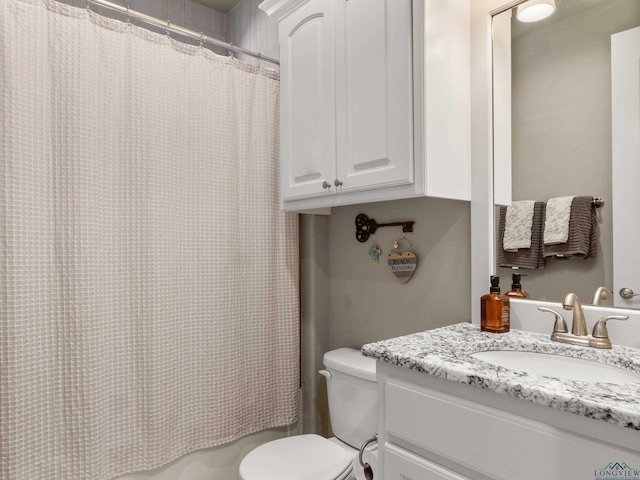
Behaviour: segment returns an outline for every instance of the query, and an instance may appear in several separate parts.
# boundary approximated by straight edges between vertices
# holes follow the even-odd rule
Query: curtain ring
[[[204,34],[201,30],[200,35],[199,44],[200,48],[203,48],[204,42]]]
[[[127,24],[130,25],[132,24],[129,12],[130,11],[130,7],[131,6],[127,5],[126,10],[126,14]]]
[[[234,46],[232,42],[229,42],[228,55],[231,58],[235,58],[234,55],[233,50],[233,46]]]
[[[167,20],[166,23],[165,29],[165,33],[169,38],[170,36],[170,30],[171,25],[169,20]]]

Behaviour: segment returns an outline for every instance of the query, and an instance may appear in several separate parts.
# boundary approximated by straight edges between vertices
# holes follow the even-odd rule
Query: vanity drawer
[[[403,449],[388,443],[386,443],[384,450],[385,480],[469,480],[469,479],[425,459],[417,456]]]
[[[516,477],[520,480],[533,480],[557,478],[593,478],[594,470],[601,469],[611,462],[625,462],[630,465],[638,465],[640,461],[638,454],[607,443],[577,435],[556,427],[434,390],[387,377],[384,390],[384,421],[385,439],[417,453],[427,451],[463,467],[496,479],[511,480]]]

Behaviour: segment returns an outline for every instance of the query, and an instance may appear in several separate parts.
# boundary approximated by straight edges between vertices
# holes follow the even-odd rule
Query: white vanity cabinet
[[[640,448],[637,431],[531,403],[482,389],[438,378],[378,361],[377,368],[381,406],[380,413],[378,478],[389,480],[474,479],[531,480],[550,479],[586,479],[609,478],[613,471],[626,478],[640,478]]]
[[[266,0],[259,6],[278,22],[281,56],[281,193],[285,210],[300,210],[426,195],[468,200],[470,196],[469,63],[469,0]]]

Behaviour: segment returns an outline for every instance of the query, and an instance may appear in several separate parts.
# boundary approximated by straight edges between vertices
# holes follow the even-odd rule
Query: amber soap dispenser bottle
[[[510,331],[510,302],[508,297],[500,293],[499,276],[491,276],[491,282],[490,293],[486,294],[481,297],[481,331],[496,333],[505,333]]]
[[[521,274],[515,272],[512,276],[512,289],[504,295],[509,297],[518,298],[528,298],[528,294],[522,291],[521,278]]]

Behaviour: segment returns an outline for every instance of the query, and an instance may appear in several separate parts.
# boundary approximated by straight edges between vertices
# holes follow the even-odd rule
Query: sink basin
[[[640,375],[617,367],[585,359],[535,352],[530,352],[499,350],[477,352],[470,356],[491,364],[509,369],[533,374],[583,382],[602,382],[620,384],[636,383],[640,382]]]

